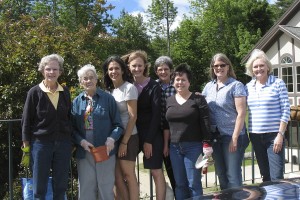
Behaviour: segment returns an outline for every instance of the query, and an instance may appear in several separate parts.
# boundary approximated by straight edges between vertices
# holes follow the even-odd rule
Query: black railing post
[[[299,155],[300,157],[299,153],[300,143],[300,135],[299,130],[300,132],[299,128],[300,130],[300,123],[298,120],[296,123],[297,140],[297,154],[298,158],[297,156],[298,161],[297,159],[298,167],[298,172],[300,169],[300,160]]]
[[[9,127],[8,132],[8,136],[9,152],[9,192],[10,200],[13,200],[13,164],[12,160],[13,162],[12,146],[12,123],[14,122],[10,121],[8,123]]]
[[[151,172],[151,170],[149,170],[150,184],[150,200],[153,200],[153,195],[154,197],[153,190],[153,180]]]
[[[252,163],[251,161],[252,165],[252,184],[254,184],[255,180],[254,182],[255,178],[255,174],[254,161],[255,161],[254,158],[254,152],[252,142],[251,144],[251,151]]]

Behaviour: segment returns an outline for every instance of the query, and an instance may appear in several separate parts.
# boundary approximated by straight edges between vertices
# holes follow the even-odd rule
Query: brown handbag
[[[94,158],[95,162],[102,162],[109,159],[109,156],[107,154],[107,148],[104,144],[104,146],[94,147],[90,148],[90,152],[91,152]]]

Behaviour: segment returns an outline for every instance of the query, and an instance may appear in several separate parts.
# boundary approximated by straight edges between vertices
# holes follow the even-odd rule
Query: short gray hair
[[[79,81],[80,83],[81,81],[84,76],[88,71],[92,71],[93,72],[95,77],[96,77],[97,80],[98,78],[98,76],[96,70],[94,66],[90,64],[86,64],[88,65],[85,65],[79,69],[77,73]]]
[[[268,68],[268,75],[273,72],[273,68],[271,63],[269,59],[265,53],[261,50],[257,49],[254,49],[251,54],[251,55],[246,64],[246,72],[245,74],[249,76],[254,77],[253,68],[253,64],[255,60],[260,59],[263,61],[264,61]]]
[[[45,66],[51,61],[57,61],[59,64],[59,69],[62,73],[64,69],[63,68],[64,59],[59,55],[57,54],[52,54],[50,55],[44,56],[41,60],[38,67],[38,71],[42,73],[43,73]]]
[[[157,71],[157,68],[162,65],[165,64],[171,69],[173,69],[173,62],[171,58],[167,56],[159,56],[161,57],[157,58],[154,64],[154,70]]]

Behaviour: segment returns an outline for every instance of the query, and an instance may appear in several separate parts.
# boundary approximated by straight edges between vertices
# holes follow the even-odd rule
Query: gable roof
[[[286,25],[300,10],[300,0],[296,0],[279,19],[270,29],[256,44],[248,54],[242,59],[241,63],[245,63],[248,59],[250,57],[251,53],[254,49],[260,49],[264,51],[268,50],[268,49],[277,39],[279,37],[284,33],[288,34],[290,36],[296,40],[300,40],[300,27],[298,27],[286,26]]]
[[[300,27],[287,26],[283,25],[279,25],[279,29],[283,32],[285,33],[296,40],[299,40],[300,42]]]

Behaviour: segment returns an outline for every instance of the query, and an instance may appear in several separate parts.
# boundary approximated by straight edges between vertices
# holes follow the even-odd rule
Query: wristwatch
[[[283,137],[285,135],[285,131],[279,131],[278,133],[282,135]]]

